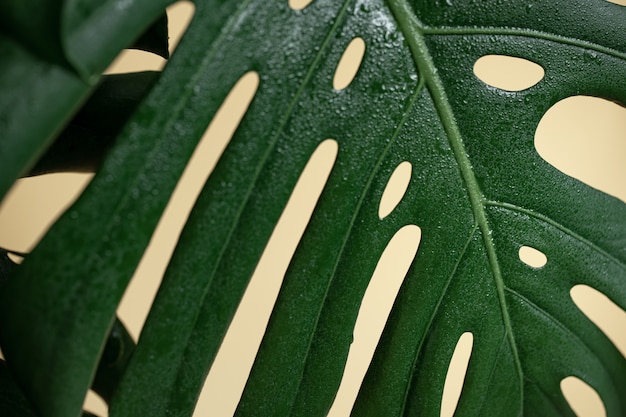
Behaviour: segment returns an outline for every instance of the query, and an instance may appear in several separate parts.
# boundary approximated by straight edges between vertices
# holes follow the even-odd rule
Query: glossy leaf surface
[[[11,277],[0,298],[0,343],[35,407],[45,416],[78,416],[121,296],[193,148],[231,87],[249,70],[259,73],[260,84],[253,102],[201,194],[183,232],[137,346],[111,402],[111,416],[190,416],[203,382],[249,280],[303,167],[320,142],[334,137],[339,147],[335,165],[289,268],[236,415],[321,416],[330,408],[343,372],[361,300],[383,249],[400,228],[413,223],[423,230],[418,254],[404,281],[353,411],[358,416],[438,415],[448,362],[462,333],[473,333],[473,350],[456,413],[461,416],[573,416],[560,390],[560,381],[571,374],[593,386],[603,399],[609,417],[626,414],[626,359],[575,306],[568,292],[576,284],[592,285],[626,309],[626,205],[559,172],[537,154],[533,141],[538,121],[555,102],[576,94],[599,96],[626,105],[626,8],[604,1],[521,1],[357,0],[316,0],[301,10],[292,10],[286,0],[197,1],[195,19],[162,75],[125,126],[95,179],[81,197]],[[515,55],[543,66],[545,77],[531,88],[512,92],[491,87],[473,75],[474,62],[486,55]],[[93,11],[94,2],[84,1],[86,11],[68,40],[71,62],[89,74],[111,54],[109,46],[85,52],[78,39],[104,24]],[[394,169],[405,160],[412,164],[411,180],[402,201],[382,220],[378,217],[379,200]],[[333,75],[348,44],[359,36],[367,46],[357,74],[345,89],[333,90]],[[132,13],[147,10],[143,17],[121,15],[104,33],[107,37],[128,30],[128,21],[148,22],[160,13],[156,5],[136,1]],[[547,265],[533,269],[519,260],[519,248],[530,245],[548,256]],[[115,35],[117,48],[131,35]]]

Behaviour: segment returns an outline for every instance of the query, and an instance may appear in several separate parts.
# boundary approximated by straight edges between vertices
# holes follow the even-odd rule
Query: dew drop
[[[543,78],[545,73],[544,68],[533,62],[526,59],[516,57],[501,55],[485,55],[478,59],[474,65],[474,73],[483,82],[493,87],[508,91],[519,91],[524,90],[533,86],[540,82]]]
[[[371,7],[368,1],[367,0],[365,1],[361,1],[358,6],[358,10],[359,10],[364,13],[368,13],[371,11],[370,8]]]

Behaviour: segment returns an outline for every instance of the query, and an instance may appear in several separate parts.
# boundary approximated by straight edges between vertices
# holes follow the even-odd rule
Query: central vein
[[[417,18],[406,0],[388,0],[388,4],[406,40],[419,73],[432,96],[436,108],[445,130],[450,145],[459,167],[461,176],[466,186],[476,224],[481,232],[484,246],[497,291],[505,329],[512,351],[518,373],[520,386],[520,399],[523,398],[523,374],[515,341],[512,331],[511,321],[506,303],[504,291],[505,287],[502,274],[485,209],[485,199],[476,178],[451,107],[441,80],[424,39],[423,30],[423,25]]]

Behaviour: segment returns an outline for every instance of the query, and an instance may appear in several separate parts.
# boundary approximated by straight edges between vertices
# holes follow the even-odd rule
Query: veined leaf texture
[[[146,74],[129,111],[118,115],[119,129],[102,136],[111,146],[90,185],[20,266],[7,266],[0,296],[0,342],[9,367],[33,410],[44,416],[78,416],[115,319],[116,308],[197,143],[232,87],[247,73],[258,75],[258,87],[247,111],[199,195],[169,263],[140,338],[112,391],[110,416],[191,416],[201,386],[251,277],[302,172],[318,146],[332,139],[337,155],[286,273],[237,411],[236,416],[324,416],[331,407],[341,380],[361,302],[381,255],[399,229],[419,227],[420,245],[401,285],[352,411],[357,416],[438,416],[449,362],[462,335],[472,334],[472,350],[455,416],[573,416],[560,382],[575,376],[599,393],[609,417],[626,415],[626,360],[606,336],[577,308],[569,291],[581,284],[602,292],[623,310],[626,306],[626,205],[564,174],[539,156],[533,140],[540,119],[556,102],[579,94],[626,104],[626,7],[605,1],[317,0],[296,5],[284,0],[196,0],[193,21],[161,74]],[[0,69],[0,187],[4,194],[17,177],[28,173],[57,137],[98,128],[80,108],[84,100],[110,118],[119,107],[98,104],[111,77],[94,89],[100,74],[118,52],[144,33],[153,33],[148,50],[164,39],[156,28],[169,1],[41,0],[36,13],[16,0],[1,4]],[[508,90],[482,80],[474,71],[481,59],[496,55],[514,57],[544,69],[537,82]],[[390,179],[400,167],[409,174],[405,191],[382,216],[379,204]],[[335,81],[336,72],[349,45],[360,45],[360,59],[346,82]],[[526,249],[545,255],[545,262],[534,264],[522,260]]]

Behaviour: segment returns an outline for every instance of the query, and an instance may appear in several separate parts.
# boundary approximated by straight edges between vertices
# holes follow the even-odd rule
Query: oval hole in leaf
[[[453,417],[461,394],[467,370],[473,347],[473,334],[470,332],[466,332],[461,335],[458,341],[450,362],[444,385],[440,415],[440,417]]]
[[[626,358],[626,335],[624,331],[626,328],[626,312],[613,302],[606,295],[595,289],[586,285],[576,285],[570,290],[570,294],[574,302],[577,306],[595,325],[599,327],[620,351]]]
[[[220,348],[206,380],[194,415],[212,415],[211,410],[224,410],[224,415],[233,415],[239,401],[252,366],[288,266],[335,163],[338,151],[338,143],[333,139],[327,139],[320,144],[310,158],[299,179],[261,257]]]
[[[567,401],[572,409],[578,417],[606,417],[606,411],[603,402],[597,392],[585,382],[575,377],[571,376],[562,380],[560,384],[563,393]]]
[[[509,91],[520,91],[532,87],[542,80],[545,72],[542,66],[526,59],[503,55],[485,55],[477,60],[474,65],[474,73],[479,79],[490,86]]]
[[[391,239],[381,256],[362,300],[354,330],[354,340],[350,348],[342,380],[335,400],[328,417],[349,415],[357,396],[360,385],[364,377],[400,287],[417,252],[421,236],[421,229],[415,225],[408,225],[401,228]]]
[[[163,275],[191,210],[207,179],[243,117],[257,90],[259,83],[259,75],[254,72],[249,72],[242,77],[231,90],[203,135],[187,165],[164,211],[151,239],[150,245],[143,256],[118,307],[118,315],[123,318],[129,332],[136,340],[143,325]]]
[[[311,0],[289,0],[289,6],[294,10],[301,10],[308,6],[313,1]]]
[[[542,252],[534,248],[527,246],[522,246],[519,250],[519,256],[520,260],[529,266],[536,268],[541,268],[546,265],[548,260],[546,255]]]
[[[336,90],[342,90],[348,87],[349,85],[355,77],[361,65],[365,51],[365,43],[363,39],[359,37],[355,37],[349,44],[343,54],[336,69],[333,80],[333,88]]]
[[[409,162],[404,161],[395,168],[383,192],[379,206],[378,215],[381,220],[388,216],[397,206],[404,196],[409,185],[412,171],[412,166]]]
[[[541,157],[560,171],[604,192],[621,199],[626,202],[626,188],[623,180],[626,176],[626,165],[624,155],[626,155],[626,142],[624,132],[626,132],[626,108],[604,99],[585,96],[576,96],[562,100],[550,108],[540,121],[535,134],[535,147]]]
[[[141,50],[131,49],[123,49],[110,66],[105,70],[104,74],[113,74],[142,71],[155,71],[162,70],[167,61],[163,58],[155,54]],[[195,5],[190,1],[179,1],[167,7],[168,21],[168,44],[170,56],[173,54],[179,42],[187,28],[192,18],[195,11]]]

